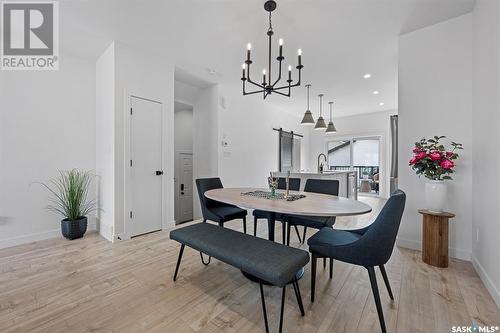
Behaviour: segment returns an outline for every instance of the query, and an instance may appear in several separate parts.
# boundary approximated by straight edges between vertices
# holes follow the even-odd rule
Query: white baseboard
[[[492,297],[496,304],[499,309],[500,307],[500,293],[499,289],[493,282],[483,267],[474,255],[473,254],[471,260],[473,266]]]
[[[398,246],[411,249],[420,251],[422,250],[421,245],[421,241],[403,239],[399,237],[398,236],[396,242]],[[472,252],[461,249],[453,248],[449,248],[449,256],[453,258],[462,260],[471,261],[471,253]]]
[[[0,249],[5,248],[11,247],[15,246],[43,240],[62,237],[60,228],[56,229],[40,232],[11,238],[5,239],[0,239]],[[96,230],[96,224],[88,224],[87,230]]]

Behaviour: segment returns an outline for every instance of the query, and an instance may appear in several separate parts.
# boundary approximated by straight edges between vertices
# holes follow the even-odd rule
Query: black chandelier
[[[276,59],[279,63],[279,74],[276,80],[272,83],[272,68],[271,64],[272,56],[272,37],[274,33],[273,31],[271,17],[272,12],[276,9],[277,5],[274,0],[267,0],[264,5],[265,10],[269,13],[269,27],[267,33],[269,42],[268,43],[268,69],[263,69],[263,78],[262,83],[253,82],[250,76],[250,67],[252,63],[251,56],[251,44],[248,42],[247,51],[247,58],[242,66],[242,77],[243,95],[247,95],[261,93],[263,94],[264,99],[269,95],[274,92],[280,95],[291,97],[291,87],[301,86],[301,71],[303,67],[301,58],[302,54],[301,49],[298,49],[298,64],[295,69],[298,69],[298,81],[293,84],[292,75],[292,65],[288,66],[288,79],[286,80],[287,84],[281,86],[277,86],[282,77],[282,63],[284,59],[283,52],[283,40],[279,38],[279,55]],[[258,90],[247,92],[245,88],[247,81],[253,85],[259,88]]]

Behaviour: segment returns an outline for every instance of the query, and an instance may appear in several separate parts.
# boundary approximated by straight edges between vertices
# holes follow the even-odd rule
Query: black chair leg
[[[291,228],[291,224],[289,223],[287,223],[287,246],[291,245],[290,244],[290,238]]]
[[[316,272],[317,258],[316,254],[312,253],[311,268],[311,302],[314,302],[315,296],[315,288]]]
[[[185,245],[183,244],[181,244],[180,252],[179,253],[178,258],[174,275],[173,279],[174,283],[176,280],[179,268],[183,253]]]
[[[208,221],[207,220],[205,217],[203,220],[204,223]]]
[[[307,226],[304,226],[302,241],[303,245],[304,244],[306,240]]]
[[[270,332],[269,331],[268,323],[266,306],[265,301],[264,293],[263,288],[263,284],[261,280],[259,283],[260,287],[261,299],[263,311],[264,320],[265,324],[265,329],[266,333]]]
[[[383,333],[386,333],[386,328],[385,323],[382,306],[381,304],[379,292],[374,267],[367,267],[367,268],[369,275],[371,286],[375,301],[381,329]]]
[[[282,221],[282,243],[285,244],[286,244],[286,225],[287,225],[286,221]]]
[[[332,279],[333,277],[333,258],[329,258],[329,278]]]
[[[294,228],[296,232],[299,242],[300,243],[302,244],[302,240],[300,236],[300,233],[299,233],[297,225],[294,225]]]
[[[243,228],[245,235],[247,232],[246,217],[243,217]]]
[[[299,308],[300,311],[302,316],[305,316],[305,312],[304,309],[301,295],[300,290],[297,279],[295,277],[294,279],[292,282],[292,283],[298,304]]]
[[[257,217],[254,217],[254,234],[252,235],[256,236],[257,232]]]
[[[224,227],[224,223],[221,221],[218,222],[219,227]]]
[[[284,285],[282,289],[282,296],[281,305],[280,318],[279,333],[283,332],[282,331],[283,325],[284,309],[286,289],[286,284]]]
[[[381,272],[386,286],[391,300],[394,300],[393,294],[392,292],[388,278],[384,265],[379,265],[380,270]]]
[[[208,261],[209,262],[205,262],[203,257],[203,253],[201,251],[200,253],[201,260],[203,264],[203,265],[208,266],[210,264],[211,260],[211,256],[207,257],[209,258]]]
[[[324,257],[323,260],[323,269],[326,269],[326,257]]]

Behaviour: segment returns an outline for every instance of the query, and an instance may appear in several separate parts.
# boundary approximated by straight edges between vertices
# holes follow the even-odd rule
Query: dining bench
[[[263,288],[263,284],[269,284],[282,288],[281,310],[279,328],[282,333],[286,285],[292,283],[302,317],[305,314],[296,273],[309,262],[309,254],[305,251],[239,232],[207,223],[202,222],[170,231],[170,239],[178,241],[181,245],[173,279],[176,281],[185,245],[189,247],[232,266],[253,277],[259,282],[266,333],[269,332],[266,307]]]

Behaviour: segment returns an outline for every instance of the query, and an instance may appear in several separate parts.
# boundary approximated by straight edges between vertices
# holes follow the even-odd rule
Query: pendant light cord
[[[309,98],[310,90],[310,85],[307,85],[307,110],[310,110],[310,100],[309,102],[310,96]]]

